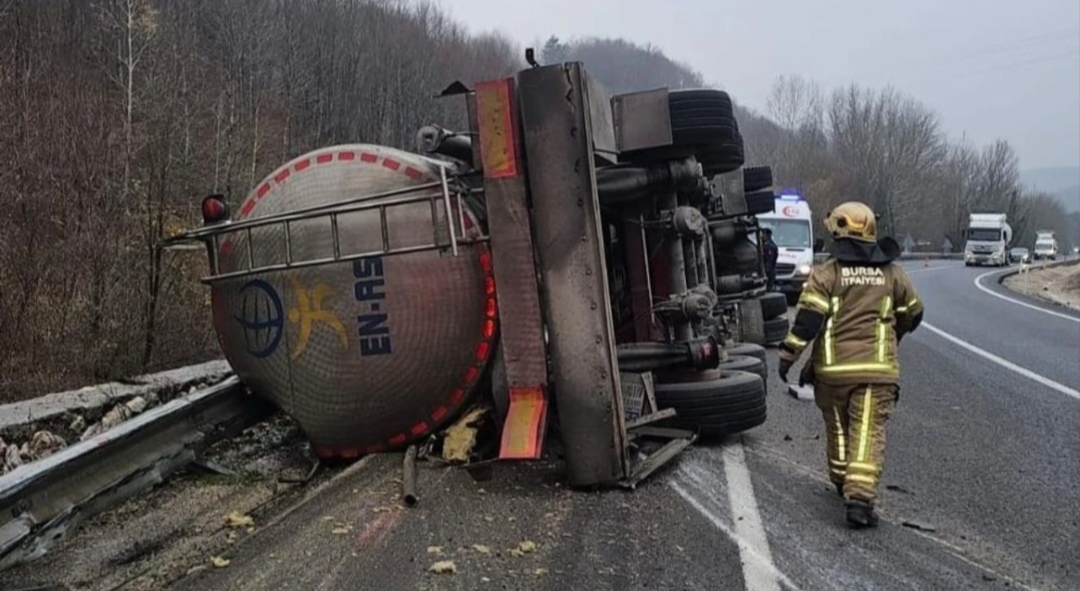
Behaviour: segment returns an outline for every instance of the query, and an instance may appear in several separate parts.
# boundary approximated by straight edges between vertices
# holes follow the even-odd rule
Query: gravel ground
[[[1028,296],[1042,299],[1064,306],[1075,309],[1080,309],[1080,263],[1068,265],[1035,270],[1010,276],[1003,281],[1004,285],[1009,289]]]
[[[191,467],[166,483],[92,519],[51,553],[33,562],[0,573],[0,590],[42,589],[88,591],[161,589],[195,569],[212,567],[212,559],[227,553],[229,548],[256,532],[271,517],[298,500],[304,489],[329,479],[334,473],[323,468],[305,485],[291,482],[306,477],[314,464],[308,446],[294,423],[280,414],[243,432],[239,437],[216,444],[206,456],[202,466]],[[226,517],[233,513],[235,518],[230,525]]]

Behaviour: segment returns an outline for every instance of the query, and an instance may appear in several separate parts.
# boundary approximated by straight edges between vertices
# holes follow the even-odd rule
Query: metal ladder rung
[[[440,180],[436,183],[430,183],[409,189],[384,192],[377,195],[396,198],[374,203],[375,197],[362,201],[350,200],[342,204],[331,204],[306,208],[298,211],[231,223],[212,228],[202,228],[188,233],[192,239],[209,240],[213,252],[211,258],[211,275],[202,281],[209,282],[269,272],[307,267],[368,257],[402,254],[447,248],[440,241],[438,204],[441,198],[444,207],[445,225],[449,235],[450,248],[454,256],[459,256],[459,245],[486,242],[488,237],[479,235],[467,240],[464,197],[467,190],[452,196],[445,168],[440,168]],[[388,209],[425,201],[430,203],[433,242],[429,244],[397,248],[391,248],[389,233]],[[344,214],[370,211],[378,210],[381,249],[377,251],[342,255],[339,217]],[[296,262],[292,234],[293,222],[322,219],[329,218],[331,228],[332,256]],[[285,262],[265,265],[257,267],[254,255],[254,229],[281,226],[284,234],[285,250]],[[231,235],[244,232],[247,249],[247,269],[221,273],[219,251],[221,235]],[[440,187],[440,193],[414,194],[434,187]]]
[[[330,216],[332,240],[333,254],[334,261],[340,259],[341,253],[339,234],[338,217],[336,213],[331,213]]]
[[[244,269],[232,272],[211,275],[202,279],[203,283],[211,283],[224,280],[241,278],[264,273],[305,268],[340,262],[347,262],[360,259],[375,257],[401,255],[442,249],[446,246],[435,243],[384,250],[377,250],[346,255],[338,257],[326,257],[297,262],[273,264],[251,269]],[[470,239],[459,244],[475,244],[487,242],[489,237]]]

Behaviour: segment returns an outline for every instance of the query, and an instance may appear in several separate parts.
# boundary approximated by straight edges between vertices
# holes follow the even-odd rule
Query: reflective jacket
[[[876,264],[838,261],[834,258],[815,266],[802,291],[791,330],[780,347],[780,356],[793,363],[799,358],[809,343],[813,342],[813,366],[816,380],[828,384],[897,383],[900,377],[897,350],[899,339],[918,325],[921,320],[923,308],[912,283],[902,268],[894,263]]]

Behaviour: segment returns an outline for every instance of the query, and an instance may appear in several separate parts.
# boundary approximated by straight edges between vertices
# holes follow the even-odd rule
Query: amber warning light
[[[223,195],[210,195],[202,201],[201,209],[204,223],[208,225],[218,223],[226,220],[229,216],[229,211]]]

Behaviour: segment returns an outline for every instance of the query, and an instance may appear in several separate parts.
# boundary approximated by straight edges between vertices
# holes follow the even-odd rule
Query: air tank
[[[453,418],[473,396],[492,356],[497,321],[491,258],[476,213],[453,192],[438,162],[418,155],[374,145],[345,145],[318,150],[292,160],[261,181],[244,200],[226,231],[215,236],[217,262],[211,283],[214,327],[226,358],[245,384],[296,420],[321,458],[351,458],[401,447],[423,438]]]

